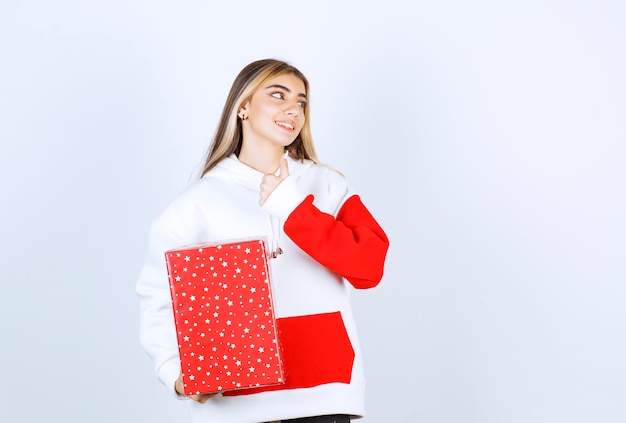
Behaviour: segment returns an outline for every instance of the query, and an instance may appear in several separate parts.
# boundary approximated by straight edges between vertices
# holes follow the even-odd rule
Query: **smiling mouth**
[[[294,130],[294,126],[289,123],[285,122],[276,121],[275,123],[279,126],[286,129],[290,131],[292,131]]]

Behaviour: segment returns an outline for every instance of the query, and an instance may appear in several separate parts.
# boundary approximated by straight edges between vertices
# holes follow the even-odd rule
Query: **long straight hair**
[[[283,74],[293,74],[304,82],[306,98],[309,99],[309,83],[305,76],[295,67],[283,61],[272,59],[266,59],[253,62],[243,68],[234,81],[226,100],[218,126],[208,151],[205,163],[200,178],[208,172],[220,161],[234,153],[238,156],[241,150],[243,135],[241,122],[238,118],[238,112],[243,104],[252,97],[255,92],[268,80]],[[309,123],[309,101],[304,110],[305,122],[300,132],[294,141],[286,148],[291,158],[300,160],[307,159],[319,164],[314,146]]]

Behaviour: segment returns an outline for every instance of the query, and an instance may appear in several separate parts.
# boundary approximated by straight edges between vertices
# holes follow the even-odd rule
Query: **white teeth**
[[[292,130],[294,129],[292,125],[286,123],[280,122],[275,122],[277,125],[285,127]]]

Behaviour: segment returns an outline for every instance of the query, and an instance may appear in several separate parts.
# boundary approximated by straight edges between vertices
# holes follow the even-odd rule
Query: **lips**
[[[275,121],[276,124],[282,128],[289,131],[293,131],[295,128],[295,123],[292,121],[286,121],[283,120],[279,121]]]

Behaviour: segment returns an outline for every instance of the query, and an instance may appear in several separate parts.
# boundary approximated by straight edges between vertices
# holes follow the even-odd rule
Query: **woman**
[[[141,310],[141,342],[153,359],[159,379],[178,396],[184,398],[175,330],[164,255],[166,250],[196,243],[263,236],[270,240],[272,254],[271,267],[274,308],[280,330],[287,376],[283,386],[205,395],[191,395],[193,422],[228,423],[253,423],[274,421],[321,422],[344,422],[364,414],[364,377],[356,328],[349,302],[347,281],[355,288],[364,289],[376,286],[382,278],[388,243],[385,233],[339,173],[318,163],[309,126],[308,81],[298,69],[282,61],[268,59],[254,62],[245,67],[236,78],[230,91],[200,179],[179,196],[152,224],[147,258],[137,284]]]

